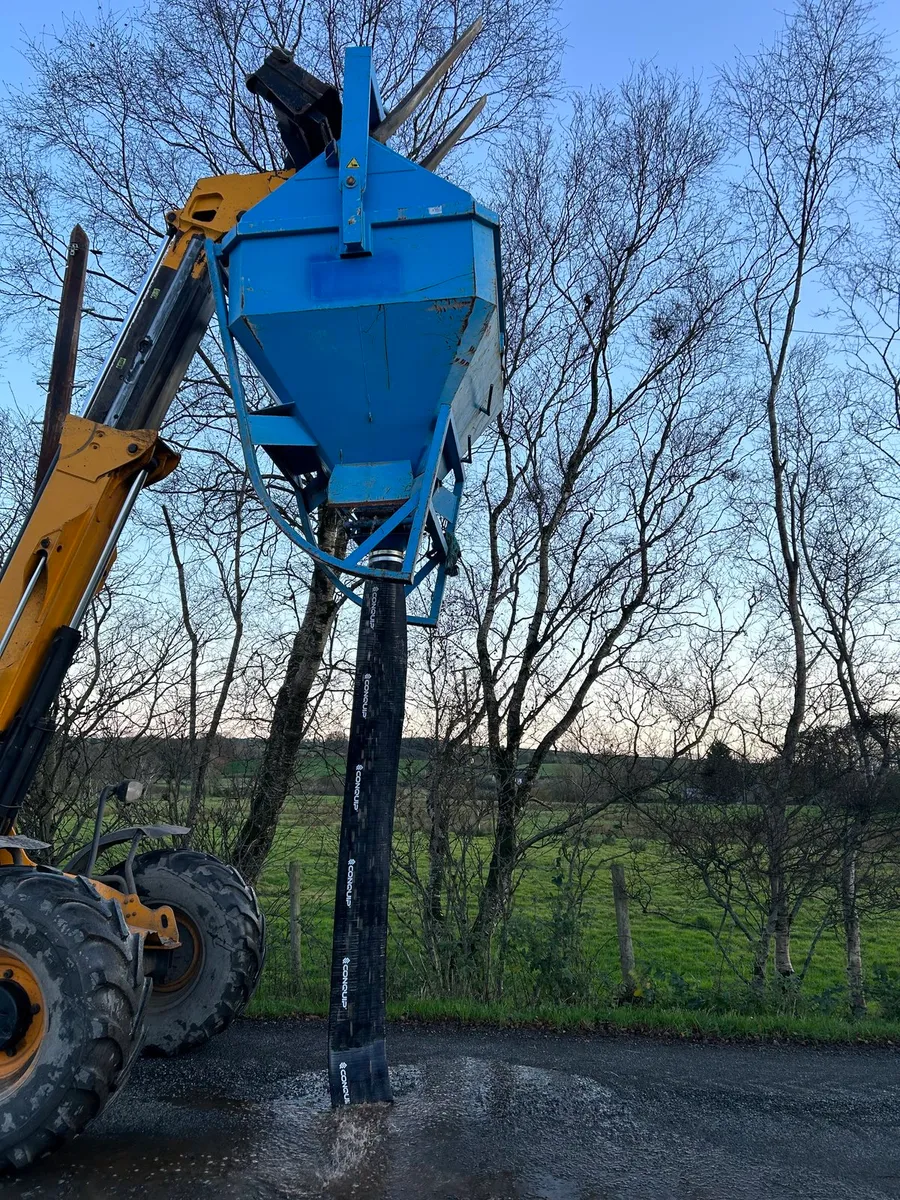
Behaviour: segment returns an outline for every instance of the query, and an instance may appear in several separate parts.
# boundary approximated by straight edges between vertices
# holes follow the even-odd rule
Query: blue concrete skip
[[[371,75],[371,50],[353,47],[346,56],[343,123],[341,141],[248,211],[216,250],[218,263],[227,268],[227,329],[267,384],[279,405],[260,414],[248,414],[249,433],[255,446],[297,450],[295,460],[280,453],[282,467],[322,481],[310,508],[325,501],[355,509],[376,505],[388,512],[413,498],[415,513],[400,525],[414,540],[456,521],[463,459],[500,407],[503,326],[498,219],[468,193],[369,137],[369,130],[383,115]],[[432,507],[435,486],[452,472],[455,485]],[[410,546],[402,575],[411,582],[419,544]],[[358,574],[369,574],[352,552],[344,565]],[[439,531],[430,548],[440,558],[447,550]]]

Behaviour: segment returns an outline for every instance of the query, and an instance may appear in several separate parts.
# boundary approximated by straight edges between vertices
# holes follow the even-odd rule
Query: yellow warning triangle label
[[[359,163],[354,156],[346,165],[346,169],[359,169]]]

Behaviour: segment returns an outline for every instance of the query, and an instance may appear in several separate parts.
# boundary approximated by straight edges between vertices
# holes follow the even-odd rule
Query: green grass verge
[[[821,905],[810,901],[793,926],[793,954],[798,969],[811,954],[805,977],[789,995],[771,994],[761,1006],[749,992],[750,946],[733,930],[722,939],[730,961],[724,961],[708,931],[716,926],[719,911],[706,898],[688,891],[659,842],[648,841],[638,849],[625,834],[625,815],[612,810],[598,821],[590,842],[596,859],[580,913],[580,975],[564,987],[554,987],[554,973],[569,960],[554,951],[553,905],[559,892],[560,869],[554,844],[534,847],[519,878],[501,1005],[441,997],[415,971],[419,944],[416,895],[402,876],[392,879],[388,983],[389,1011],[395,1018],[456,1020],[569,1029],[623,1030],[680,1037],[791,1040],[828,1043],[900,1043],[900,920],[895,913],[868,917],[864,923],[863,946],[869,989],[869,1017],[856,1024],[849,1019],[843,946],[837,927],[817,936]],[[341,799],[337,795],[317,794],[294,798],[285,808],[275,842],[257,886],[269,923],[270,956],[252,1012],[260,1016],[323,1015],[326,1011]],[[624,859],[630,881],[642,879],[652,892],[652,905],[632,904],[631,917],[643,1005],[618,1007],[620,972],[608,861]],[[301,863],[302,983],[299,990],[292,979],[288,958],[287,867],[292,860]],[[487,836],[475,838],[469,852],[486,863],[490,848]],[[417,833],[422,879],[426,873],[426,837]]]
[[[304,941],[304,983],[318,992],[328,986],[340,805],[339,797],[316,797],[313,805],[289,805],[257,888],[270,920],[271,941],[284,951],[287,941],[287,865],[292,859],[301,862],[303,874],[301,917]],[[660,847],[651,843],[637,858],[652,881],[654,907],[681,919],[676,923],[632,904],[631,921],[640,976],[651,983],[658,1003],[674,1009],[705,991],[726,990],[737,982],[704,925],[715,928],[720,914],[710,901],[686,895],[670,872],[656,869]],[[584,957],[589,964],[595,995],[620,978],[609,868],[601,865],[587,889],[581,914]],[[535,847],[518,883],[514,931],[546,928],[557,887],[556,848],[551,845]],[[834,927],[818,938],[802,987],[804,997],[830,1017],[845,1003],[846,973],[840,931]],[[900,921],[892,915],[868,918],[863,929],[864,957],[870,980],[877,965],[900,971]],[[809,903],[792,929],[795,964],[802,965],[816,935],[817,905]],[[748,977],[751,947],[732,930],[724,939],[730,958]],[[633,870],[629,841],[614,835],[597,850],[600,860],[623,856]],[[405,881],[395,877],[391,891],[392,911],[412,912],[415,901]],[[416,948],[400,922],[392,922],[392,979],[396,981],[404,960],[398,949],[399,939],[406,938],[409,951]],[[541,985],[540,963],[533,978],[507,980],[521,1002]],[[487,839],[479,839],[474,849],[486,859],[489,852]],[[271,991],[281,992],[283,982],[270,973]],[[412,982],[407,993],[413,997],[418,989]],[[872,1019],[882,1015],[875,1004]],[[423,847],[421,875],[426,872]],[[743,1007],[725,1002],[722,1008]]]
[[[790,1042],[810,1044],[849,1044],[900,1045],[900,1023],[871,1018],[859,1024],[832,1017],[818,1016],[795,1017],[775,1014],[753,1016],[658,1007],[621,1007],[597,1008],[539,1005],[525,1009],[503,1004],[489,1004],[466,1000],[419,999],[388,1003],[388,1019],[434,1022],[448,1021],[491,1025],[501,1028],[540,1028],[566,1032],[591,1032],[605,1034],[639,1034],[679,1039],[754,1042]],[[259,1018],[327,1016],[327,1004],[321,1000],[298,1001],[285,997],[264,996],[255,1001],[248,1015]]]

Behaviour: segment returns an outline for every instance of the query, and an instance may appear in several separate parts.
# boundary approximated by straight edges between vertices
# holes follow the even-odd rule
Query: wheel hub
[[[46,1027],[46,1006],[40,983],[28,963],[14,951],[0,946],[0,1100],[10,1089],[14,1089],[26,1077],[36,1060]]]
[[[0,980],[0,1052],[14,1049],[25,1035],[34,1018],[31,1001],[27,992],[22,985],[11,980]]]
[[[172,993],[181,992],[193,984],[199,972],[203,958],[201,934],[194,923],[184,912],[174,909],[181,944],[175,950],[159,955],[156,965],[151,973],[155,996]]]

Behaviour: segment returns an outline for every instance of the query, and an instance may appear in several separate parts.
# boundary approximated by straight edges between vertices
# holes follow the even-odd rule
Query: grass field
[[[771,999],[755,1011],[748,1004],[750,990],[723,958],[708,932],[695,926],[698,919],[715,923],[718,913],[710,901],[693,903],[660,863],[660,846],[651,844],[635,859],[630,842],[610,826],[594,851],[579,920],[577,978],[550,986],[547,981],[559,964],[554,957],[554,898],[559,896],[559,872],[555,846],[534,849],[518,883],[503,1000],[483,1005],[467,997],[430,995],[410,967],[413,938],[406,926],[415,922],[416,903],[403,879],[393,879],[391,901],[394,918],[389,948],[389,999],[393,1016],[544,1023],[557,1027],[665,1029],[678,1036],[779,1036],[818,1040],[895,1039],[900,1033],[900,1004],[884,998],[887,985],[894,989],[900,955],[899,919],[875,919],[865,928],[864,951],[870,986],[870,1016],[863,1025],[845,1020],[845,980],[841,942],[835,929],[820,935],[803,980],[787,999]],[[253,1012],[259,1015],[326,1012],[340,805],[338,796],[319,796],[287,806],[278,838],[258,885],[269,921],[271,954]],[[653,906],[679,923],[632,905],[631,920],[641,986],[637,1006],[619,1006],[620,980],[609,863],[618,857],[652,884]],[[293,977],[288,959],[288,862],[299,861],[302,869],[301,921],[303,960],[301,977]],[[792,951],[796,968],[803,967],[820,914],[811,905],[794,926]],[[750,948],[734,935],[727,948],[735,965],[747,975]]]

